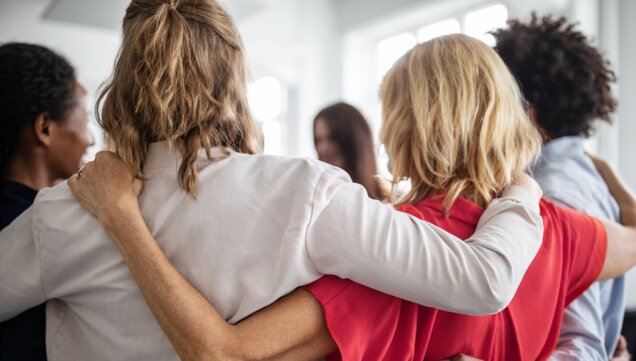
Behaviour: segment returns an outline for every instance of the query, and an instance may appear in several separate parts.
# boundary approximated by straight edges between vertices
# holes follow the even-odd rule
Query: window
[[[468,13],[465,17],[464,22],[464,33],[470,36],[472,36],[484,42],[491,47],[495,46],[495,39],[489,32],[498,28],[505,26],[508,16],[507,8],[504,5],[499,4],[492,6]]]
[[[376,51],[376,70],[377,78],[380,79],[403,54],[414,46],[419,42],[424,42],[443,35],[458,33],[462,33],[476,38],[482,41],[491,47],[495,45],[495,40],[493,36],[487,33],[497,28],[505,26],[508,16],[507,8],[501,4],[498,4],[469,12],[457,14],[457,18],[450,18],[430,24],[420,28],[416,31],[406,32],[380,40],[377,44]],[[458,19],[462,17],[464,20],[462,24]]]
[[[444,35],[456,33],[461,33],[461,26],[459,21],[455,19],[448,19],[420,28],[417,37],[419,42],[425,42],[434,38]]]
[[[282,155],[285,151],[285,146],[283,134],[284,129],[280,119],[283,113],[284,101],[284,95],[283,88],[279,80],[271,76],[267,76],[258,79],[248,86],[248,99],[252,113],[259,122],[262,131],[264,144],[264,153],[278,155]]]
[[[249,103],[253,113],[259,121],[272,120],[277,118],[280,116],[282,107],[282,97],[281,84],[279,80],[271,76],[267,76],[258,79],[248,87],[248,95]]]
[[[401,56],[417,44],[416,37],[410,33],[403,33],[380,41],[377,46],[377,74],[380,79]]]

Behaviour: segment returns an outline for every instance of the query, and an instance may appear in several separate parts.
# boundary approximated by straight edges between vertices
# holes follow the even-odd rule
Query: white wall
[[[45,11],[48,1],[5,1],[0,2],[0,43],[15,41],[37,43],[48,47],[58,52],[67,58],[75,67],[79,82],[87,89],[91,116],[91,131],[96,138],[97,145],[89,150],[87,158],[92,159],[95,151],[101,146],[101,132],[94,123],[93,108],[92,102],[99,86],[109,74],[120,42],[120,38],[117,32],[94,27],[51,21],[44,21],[39,17]]]
[[[618,8],[619,28],[619,65],[618,69],[619,89],[618,136],[618,165],[621,173],[632,189],[636,190],[636,67],[636,48],[633,37],[636,33],[636,24],[634,20],[636,16],[636,2],[632,0],[619,0]],[[631,270],[627,277],[627,303],[629,308],[636,309],[636,270]]]
[[[313,145],[312,125],[315,114],[325,105],[340,99],[340,73],[341,49],[340,36],[336,31],[333,2],[329,0],[273,0],[266,9],[239,22],[238,27],[243,37],[253,80],[265,76],[273,76],[281,80],[288,90],[287,112],[284,117],[286,134],[286,154],[293,156],[315,156]]]
[[[618,125],[620,130],[619,147],[620,152],[619,159],[619,167],[628,184],[634,189],[636,189],[636,80],[636,45],[634,36],[636,35],[636,2],[632,0],[619,0],[620,27],[619,44],[620,44],[619,67],[618,75],[619,79],[619,100],[620,104]]]

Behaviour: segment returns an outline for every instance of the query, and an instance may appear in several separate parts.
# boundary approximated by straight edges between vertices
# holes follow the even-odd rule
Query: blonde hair
[[[246,72],[244,62],[242,41],[228,14],[214,0],[175,0],[169,1],[133,0],[127,9],[123,22],[123,40],[111,77],[103,87],[97,103],[97,117],[106,134],[108,144],[139,176],[147,155],[149,142],[164,140],[183,157],[178,173],[178,182],[188,192],[194,196],[197,180],[196,160],[199,148],[204,147],[209,160],[211,147],[218,146],[245,153],[260,152],[259,132],[250,114],[246,98]]]
[[[445,192],[444,208],[447,215],[456,198],[463,195],[485,207],[509,185],[535,160],[542,144],[540,136],[526,112],[518,85],[503,62],[493,50],[480,41],[464,35],[449,35],[418,45],[403,56],[386,75],[380,93],[383,106],[383,125],[380,136],[390,158],[394,195],[397,182],[404,178],[410,179],[412,189],[399,200],[399,204],[413,203]]]

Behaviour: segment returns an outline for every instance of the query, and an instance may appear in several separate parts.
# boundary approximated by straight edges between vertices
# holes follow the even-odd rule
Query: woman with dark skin
[[[85,90],[77,81],[73,67],[61,56],[42,46],[19,43],[8,43],[0,46],[0,116],[2,131],[0,135],[0,230],[4,228],[31,205],[38,191],[43,188],[53,186],[56,181],[68,178],[79,169],[85,150],[94,142],[87,129],[87,115],[84,105]],[[26,311],[10,320],[0,323],[0,360],[46,360],[44,340],[45,332],[44,303]]]

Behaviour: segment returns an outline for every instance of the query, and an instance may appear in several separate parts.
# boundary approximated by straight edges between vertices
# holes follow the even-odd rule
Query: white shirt
[[[186,194],[177,183],[178,158],[163,142],[151,145],[143,173],[147,179],[140,199],[141,211],[149,228],[170,261],[216,308],[225,319],[236,322],[296,288],[327,274],[345,277],[385,292],[429,306],[473,314],[495,312],[507,304],[539,247],[543,231],[537,204],[521,189],[511,189],[505,197],[494,202],[484,213],[476,234],[466,243],[436,227],[368,198],[363,187],[351,182],[344,171],[314,160],[233,153],[225,159],[210,163],[202,150],[197,163],[199,178],[196,200]],[[47,352],[50,360],[178,360],[177,356],[147,307],[120,254],[97,220],[83,209],[65,184],[40,191],[33,205],[0,234],[0,320],[6,320],[31,307],[47,300]]]

